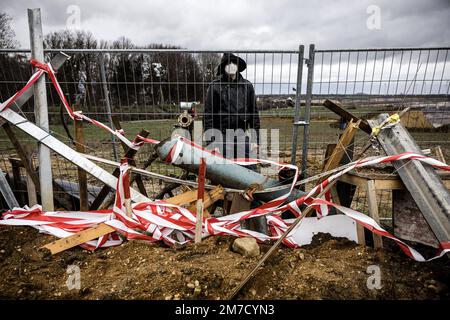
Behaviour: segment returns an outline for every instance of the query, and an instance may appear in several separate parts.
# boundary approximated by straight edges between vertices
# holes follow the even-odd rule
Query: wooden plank
[[[52,255],[66,250],[91,240],[99,238],[99,237],[110,233],[116,230],[115,229],[103,223],[96,226],[82,231],[68,237],[62,238],[54,241],[42,247],[51,251]],[[197,197],[197,190],[191,190],[182,194],[168,199],[163,200],[171,204],[182,205],[194,201]]]
[[[326,172],[339,167],[341,161],[346,153],[346,149],[350,143],[353,139],[359,127],[361,120],[359,120],[355,124],[351,118],[350,121],[339,139],[337,144],[328,160],[327,160],[322,172]],[[323,177],[319,182],[319,183],[325,180],[328,177]],[[308,216],[312,214],[315,211],[309,211]]]
[[[115,229],[108,225],[103,223],[96,226],[82,231],[75,234],[52,242],[42,247],[50,250],[51,254],[55,254],[84,243],[115,231]]]
[[[325,165],[323,171],[324,172],[331,170],[338,167],[342,159],[345,154],[347,148],[354,137],[361,123],[360,119],[356,124],[351,120],[347,127],[344,131],[331,155]]]
[[[247,210],[249,210],[251,205],[251,202],[246,199],[239,193],[235,193],[233,196],[233,198],[230,209],[230,214],[231,214]]]
[[[37,190],[33,180],[27,171],[26,178],[26,183],[28,200],[28,204],[30,207],[38,203],[37,198],[37,194],[36,190]],[[27,161],[29,165],[33,170],[33,164],[32,160],[34,152],[34,148],[30,145],[25,145],[24,150],[27,156]]]
[[[357,233],[358,240],[358,244],[365,246],[366,243],[365,238],[365,228],[361,225],[358,223],[356,223]]]
[[[170,198],[165,199],[161,199],[169,203],[174,204],[178,204],[176,205],[183,206],[189,204],[197,199],[197,189],[193,189],[183,193]]]
[[[443,154],[442,150],[440,146],[436,146],[435,148],[436,156],[438,160],[444,163],[446,163],[446,160]]]
[[[88,196],[87,179],[87,175],[85,171],[80,168],[77,168],[79,188],[80,211],[86,211],[89,209]],[[85,146],[83,130],[83,121],[74,120],[75,134],[75,141],[76,151],[83,153],[85,152]]]
[[[361,121],[360,125],[360,129],[369,134],[371,134],[372,130],[370,126],[367,121],[359,118],[352,114],[346,110],[345,109],[340,102],[333,100],[326,99],[323,104],[324,106],[341,117],[348,122],[352,121],[354,122]]]
[[[209,211],[208,213],[207,208],[211,207],[215,202],[219,200],[223,200],[225,196],[225,192],[222,186],[218,186],[209,192],[205,192],[204,197],[204,201],[203,205],[204,207],[203,216],[207,218],[211,217],[210,216]],[[196,202],[188,207],[188,210],[195,212],[196,208]]]
[[[379,218],[378,206],[376,193],[375,184],[373,180],[368,180],[367,184],[367,188],[366,190],[368,202],[369,216],[373,219],[379,224],[380,223]],[[381,236],[375,233],[373,233],[374,248],[376,249],[380,249],[383,247],[382,238]]]

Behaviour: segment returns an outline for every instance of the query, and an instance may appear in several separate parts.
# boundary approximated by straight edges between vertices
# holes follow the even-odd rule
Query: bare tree
[[[17,47],[18,43],[15,39],[15,33],[12,29],[10,25],[10,23],[12,19],[7,13],[3,12],[0,11],[0,48],[3,49],[8,48],[8,49]]]

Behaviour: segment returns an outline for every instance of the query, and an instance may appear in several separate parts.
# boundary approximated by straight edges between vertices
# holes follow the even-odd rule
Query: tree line
[[[68,53],[71,57],[58,72],[58,79],[69,103],[83,112],[100,114],[105,112],[105,94],[101,80],[100,55],[102,53],[108,90],[113,112],[125,114],[134,113],[160,114],[178,111],[179,101],[203,101],[208,84],[215,78],[215,69],[219,63],[221,55],[212,53],[193,54],[193,53],[167,51],[167,49],[181,49],[176,45],[153,44],[140,47],[127,38],[121,37],[114,41],[97,40],[91,32],[80,30],[61,30],[44,35],[44,49],[79,49],[80,51]],[[12,52],[8,53],[2,52],[0,58],[0,97],[3,101],[20,89],[31,75],[32,70],[29,64],[29,54]],[[0,15],[0,48],[14,48],[16,44],[13,31],[7,28],[9,19]],[[47,90],[50,112],[56,112],[60,104],[55,90]],[[103,53],[81,50],[85,49],[153,49],[146,52],[109,52]],[[46,59],[48,62],[55,53],[46,53]],[[32,111],[32,105],[24,106],[24,111]],[[2,32],[2,25],[6,26],[6,32]],[[1,21],[6,21],[3,25]]]

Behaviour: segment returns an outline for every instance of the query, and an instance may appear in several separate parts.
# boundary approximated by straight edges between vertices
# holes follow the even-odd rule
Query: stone
[[[238,253],[246,257],[254,257],[259,256],[260,252],[260,249],[258,244],[257,243],[256,239],[249,237],[245,237],[243,238],[238,238],[233,242],[232,249],[233,251]]]
[[[193,297],[195,297],[199,296],[201,292],[201,288],[199,287],[195,287],[193,295],[195,296]]]

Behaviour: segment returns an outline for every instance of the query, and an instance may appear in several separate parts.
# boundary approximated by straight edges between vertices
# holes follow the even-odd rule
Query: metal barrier
[[[118,116],[124,129],[131,138],[143,127],[150,131],[150,136],[156,139],[169,137],[180,111],[180,101],[199,101],[197,114],[202,117],[202,107],[208,86],[213,81],[223,52],[233,52],[247,61],[247,68],[242,75],[253,84],[257,96],[262,128],[280,130],[280,160],[297,163],[297,156],[301,157],[302,175],[307,177],[307,169],[313,174],[323,162],[326,145],[337,140],[340,122],[338,117],[321,105],[324,98],[331,98],[339,100],[356,115],[367,117],[384,112],[393,112],[409,105],[413,110],[405,116],[409,129],[418,142],[424,147],[439,144],[445,157],[450,160],[449,131],[450,113],[449,96],[450,84],[449,47],[428,48],[346,49],[334,50],[322,50],[310,45],[307,55],[301,45],[298,50],[198,50],[162,49],[63,49],[71,58],[58,73],[58,78],[70,104],[90,116],[106,123],[112,123],[111,116]],[[29,62],[29,50],[0,50],[0,98],[3,102],[25,84],[32,72]],[[88,152],[110,158],[115,156],[112,146],[116,144],[110,137],[95,128],[84,126]],[[67,116],[60,113],[60,104],[55,91],[48,84],[50,128],[55,135],[70,143],[60,122],[68,120]],[[0,165],[4,169],[10,169],[7,158],[15,152],[2,130],[0,135],[2,159]],[[34,119],[33,106],[31,101],[21,109],[28,119]],[[176,173],[174,169],[162,164],[150,168],[163,173]],[[66,175],[61,164],[55,163],[55,169],[61,177]],[[139,156],[142,161],[152,149],[147,145]],[[45,51],[48,58],[61,49],[49,49]],[[365,137],[357,136],[354,144],[356,148]],[[32,142],[23,135],[19,135],[20,140]]]

